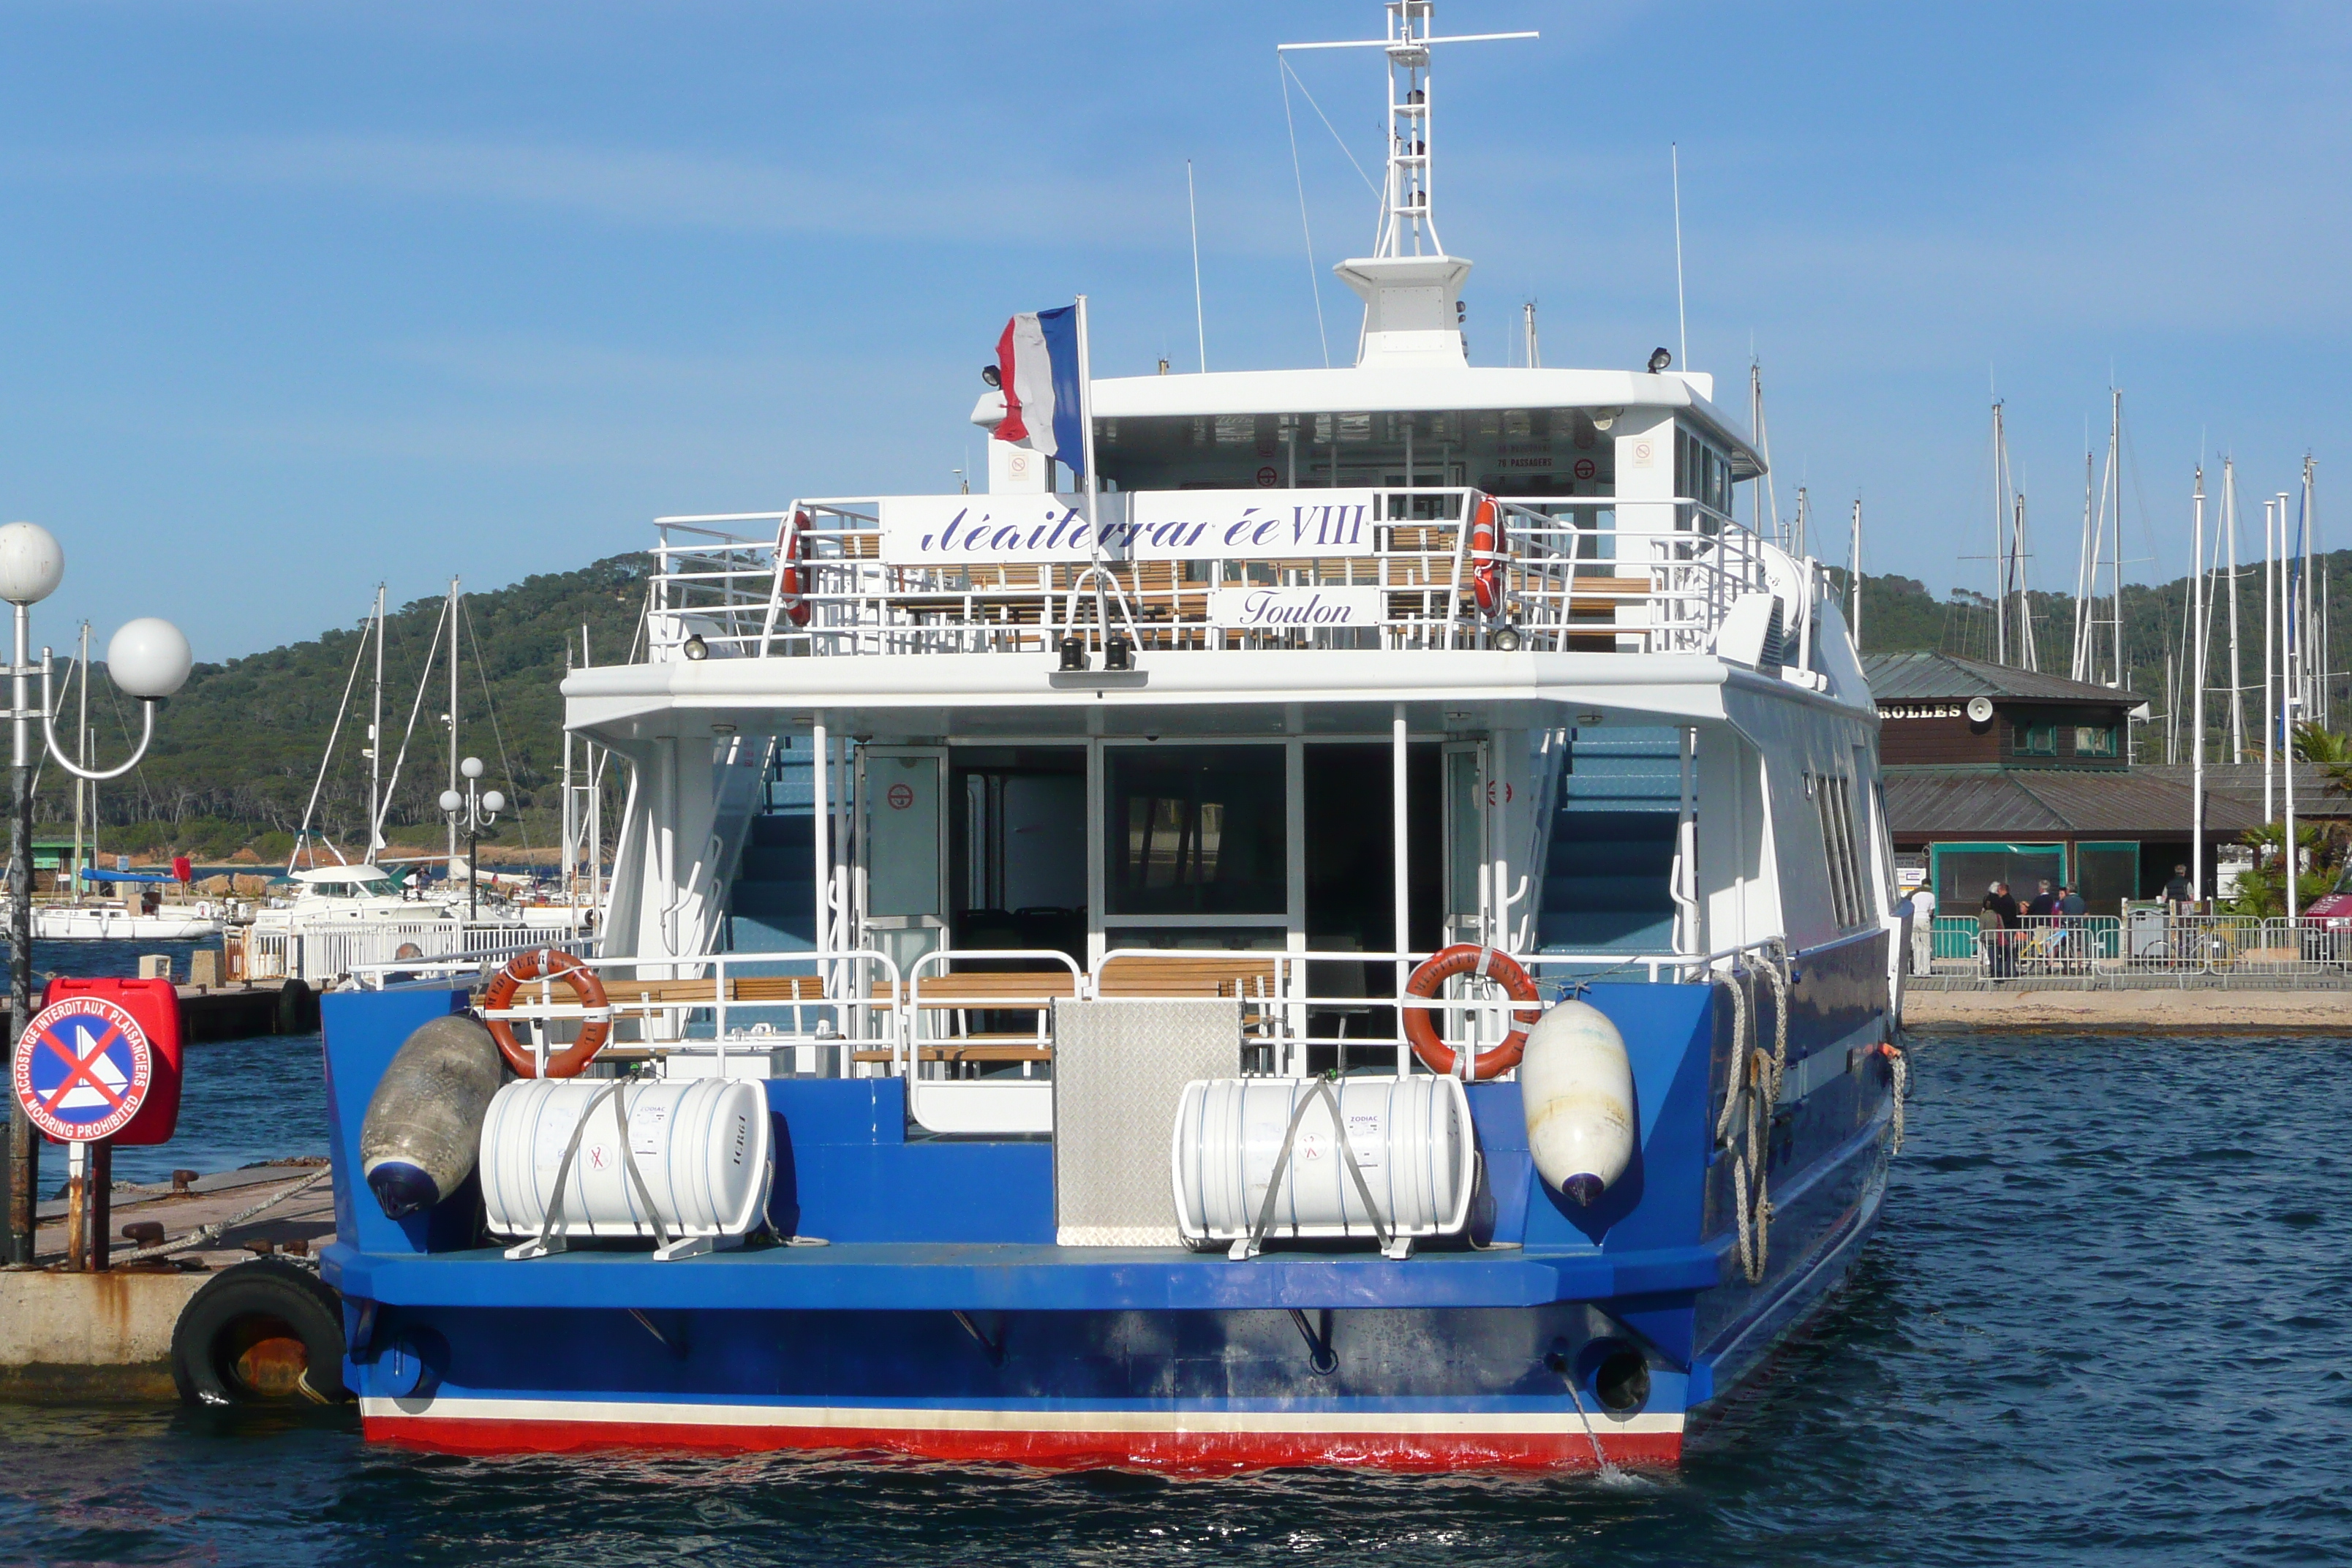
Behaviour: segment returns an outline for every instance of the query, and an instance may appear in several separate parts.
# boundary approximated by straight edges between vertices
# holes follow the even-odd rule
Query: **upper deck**
[[[1103,539],[1094,541],[1080,497],[1060,494],[812,499],[774,512],[663,519],[649,616],[650,660],[1059,653],[1074,639],[1091,663],[1120,638],[1129,658],[1154,650],[1230,652],[1368,650],[1706,653],[1735,602],[1759,591],[1782,597],[1791,628],[1807,598],[1798,572],[1752,534],[1687,499],[1670,498],[1638,520],[1612,499],[1489,497],[1468,487],[1395,486],[1302,489],[1113,492],[1099,497]],[[1500,535],[1490,555],[1475,521],[1489,500]]]

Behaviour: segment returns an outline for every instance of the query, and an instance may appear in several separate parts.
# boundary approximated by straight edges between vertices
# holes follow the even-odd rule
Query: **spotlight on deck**
[[[1654,374],[1661,374],[1670,367],[1674,358],[1668,350],[1662,346],[1654,349],[1648,361],[1648,372]]]
[[[1124,636],[1113,635],[1106,642],[1105,668],[1107,671],[1129,671],[1134,668],[1133,646]]]
[[[683,656],[689,661],[699,662],[707,658],[709,652],[709,645],[701,634],[689,635],[682,646]]]
[[[1060,669],[1065,672],[1078,672],[1087,670],[1089,662],[1084,640],[1075,636],[1064,637],[1059,646]]]
[[[1498,651],[1516,652],[1521,648],[1523,641],[1521,633],[1516,626],[1506,625],[1494,629],[1490,638],[1492,647]]]
[[[999,366],[992,364],[984,364],[981,373],[983,383],[992,389],[1001,389],[1002,377]]]

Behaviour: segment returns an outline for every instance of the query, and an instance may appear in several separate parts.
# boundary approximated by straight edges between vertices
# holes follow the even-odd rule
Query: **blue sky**
[[[778,507],[795,494],[948,488],[979,445],[965,417],[1004,315],[1090,292],[1102,374],[1195,360],[1182,163],[1196,163],[1209,363],[1222,370],[1321,363],[1274,44],[1376,31],[1376,4],[299,5],[253,2],[0,9],[0,514],[41,520],[66,542],[69,580],[38,622],[48,641],[156,610],[182,619],[203,658],[229,658],[357,618],[381,577],[404,600],[457,574],[485,587],[647,542],[654,514]],[[2042,545],[2036,582],[2071,587],[2085,421],[2103,425],[2110,373],[2126,391],[2131,575],[2182,570],[2190,467],[2234,450],[2247,497],[2289,486],[2306,447],[2319,456],[2322,514],[2352,489],[2347,378],[2352,8],[2324,5],[1610,5],[1448,0],[1444,32],[1542,28],[1540,43],[1461,46],[1439,60],[1436,213],[1449,248],[1479,263],[1469,288],[1473,359],[1501,363],[1525,298],[1539,300],[1546,363],[1632,366],[1675,334],[1668,142],[1681,144],[1691,357],[1738,403],[1751,342],[1763,362],[1782,510],[1803,481],[1827,518],[1865,497],[1869,569],[1976,584],[1990,521],[1986,403],[1998,384]],[[1335,353],[1352,344],[1358,310],[1327,269],[1370,242],[1371,199],[1312,109],[1292,100],[1325,312]],[[1368,168],[1379,154],[1382,88],[1374,55],[1326,52],[1298,60],[1303,81]]]

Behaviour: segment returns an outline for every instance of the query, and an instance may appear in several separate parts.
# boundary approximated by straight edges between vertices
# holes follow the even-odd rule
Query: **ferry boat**
[[[1069,317],[1014,318],[974,418],[993,433],[985,494],[803,498],[769,512],[662,519],[645,657],[565,678],[566,722],[632,770],[608,907],[595,946],[373,967],[323,1003],[338,1229],[322,1270],[343,1297],[347,1382],[369,1438],[467,1453],[649,1446],[856,1450],[1060,1466],[1482,1468],[1674,1464],[1687,1433],[1830,1294],[1872,1233],[1902,1124],[1897,938],[1873,704],[1827,577],[1733,520],[1761,458],[1699,373],[1469,364],[1457,319],[1469,261],[1442,248],[1429,204],[1430,5],[1390,0],[1388,203],[1373,255],[1339,267],[1366,311],[1350,368],[1095,378],[1069,359]]]

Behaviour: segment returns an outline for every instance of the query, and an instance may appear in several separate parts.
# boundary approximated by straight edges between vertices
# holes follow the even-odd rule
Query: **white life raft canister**
[[[479,1165],[487,1223],[492,1233],[513,1238],[537,1237],[544,1226],[566,1151],[579,1139],[564,1184],[558,1237],[656,1237],[655,1215],[667,1237],[742,1238],[761,1225],[772,1179],[770,1117],[761,1086],[740,1080],[644,1081],[585,1079],[531,1079],[510,1081],[493,1098],[483,1123]],[[625,1147],[652,1199],[652,1216],[627,1171]]]
[[[1457,1233],[1466,1222],[1475,1176],[1474,1131],[1464,1086],[1453,1077],[1418,1076],[1345,1079],[1328,1085],[1345,1124],[1344,1135],[1379,1211],[1379,1226],[1364,1205],[1341,1150],[1328,1100],[1316,1094],[1317,1081],[1262,1078],[1194,1080],[1181,1091],[1173,1133],[1171,1176],[1181,1232],[1192,1243],[1245,1240],[1260,1220],[1276,1165],[1296,1116],[1298,1125],[1265,1238],[1371,1237],[1383,1226],[1391,1237],[1411,1238]]]

